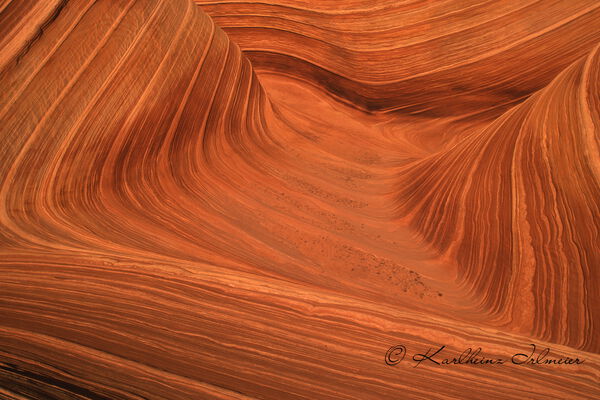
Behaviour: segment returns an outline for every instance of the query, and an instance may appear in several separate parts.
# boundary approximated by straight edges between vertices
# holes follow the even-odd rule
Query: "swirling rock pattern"
[[[244,1],[215,1],[196,0],[244,51],[257,69],[278,72],[293,71],[294,75],[327,89],[329,93],[365,110],[397,110],[407,113],[434,117],[487,112],[495,115],[546,85],[564,68],[587,53],[598,40],[600,6],[597,1],[507,1],[499,2],[474,0],[410,1],[346,1],[342,10],[337,1],[318,2],[303,0],[280,0],[264,4]]]
[[[567,68],[545,88],[508,112],[481,131],[473,134],[452,148],[434,155],[402,170],[402,182],[398,203],[404,215],[410,215],[413,226],[443,254],[457,260],[462,284],[476,297],[483,308],[508,325],[516,325],[524,332],[595,352],[600,351],[600,336],[590,334],[600,322],[600,309],[597,305],[600,256],[597,249],[600,188],[598,162],[598,108],[600,93],[598,89],[600,55],[597,45],[592,52]]]
[[[437,398],[558,399],[599,398],[600,366],[598,260],[600,79],[600,8],[597,2],[370,2],[355,0],[340,4],[291,1],[274,3],[137,0],[0,1],[0,266],[0,397],[8,399],[328,399]],[[480,345],[490,359],[527,351],[530,342],[551,349],[554,358],[578,355],[584,365],[418,366],[384,364],[384,355],[391,345],[403,344],[411,354],[444,344],[452,354]]]

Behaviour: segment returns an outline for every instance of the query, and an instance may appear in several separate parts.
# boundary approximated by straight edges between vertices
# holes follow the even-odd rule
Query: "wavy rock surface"
[[[243,50],[257,69],[293,74],[362,109],[371,111],[392,110],[433,117],[478,113],[497,114],[550,82],[560,71],[585,54],[597,43],[600,26],[600,5],[595,0],[553,1],[507,1],[499,2],[474,0],[458,1],[374,1],[360,0],[346,1],[343,8],[335,1],[280,0],[264,3],[241,1],[215,1],[196,0]]]
[[[90,0],[22,1],[0,1],[0,313],[0,397],[8,399],[88,398],[93,399],[268,399],[495,398],[499,399],[598,398],[600,367],[597,251],[599,180],[598,130],[600,125],[598,4],[592,1],[479,3],[461,2],[390,2],[373,6],[363,1],[348,2],[344,13],[329,5],[294,2],[274,4],[147,0],[94,1]],[[554,358],[576,355],[587,361],[580,365],[409,366],[408,360],[391,368],[383,358],[391,345],[403,344],[412,352],[444,345],[452,355],[480,345],[489,359],[528,351],[529,343],[551,348]]]
[[[590,334],[600,323],[600,309],[597,305],[600,257],[597,249],[600,188],[598,110],[599,103],[600,53],[597,46],[589,55],[572,64],[547,86],[479,132],[474,133],[451,148],[411,165],[400,172],[402,184],[397,202],[402,214],[409,216],[412,226],[444,256],[456,260],[460,268],[459,281],[484,309],[500,321],[540,337],[596,352],[600,351],[599,336]]]

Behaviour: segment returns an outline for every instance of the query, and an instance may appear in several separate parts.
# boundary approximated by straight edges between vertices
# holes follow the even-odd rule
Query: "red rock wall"
[[[494,2],[363,2],[286,3],[105,0],[0,1],[0,399],[344,399],[595,398],[599,396],[598,175],[600,7],[594,1]],[[412,355],[445,345],[444,355],[459,356],[464,349],[480,347],[490,360],[530,351],[530,344],[551,349],[551,358],[578,357],[586,362],[578,365],[436,365],[427,362],[415,368]],[[395,344],[407,347],[406,360],[392,367],[384,362],[387,350]]]

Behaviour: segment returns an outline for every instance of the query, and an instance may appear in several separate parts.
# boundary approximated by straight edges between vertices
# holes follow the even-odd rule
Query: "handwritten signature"
[[[429,363],[441,366],[460,365],[498,365],[505,364],[526,365],[567,365],[582,364],[586,361],[583,359],[569,357],[553,358],[550,357],[550,348],[547,347],[538,352],[535,344],[530,344],[531,351],[527,353],[515,353],[509,358],[491,358],[484,355],[481,347],[465,349],[461,354],[455,357],[444,357],[443,353],[447,352],[445,344],[436,349],[431,347],[424,353],[417,353],[413,354],[412,359],[414,363],[413,367],[417,367],[422,363],[429,364]],[[405,357],[407,353],[407,349],[403,344],[390,347],[385,356],[385,363],[391,366],[398,365]]]

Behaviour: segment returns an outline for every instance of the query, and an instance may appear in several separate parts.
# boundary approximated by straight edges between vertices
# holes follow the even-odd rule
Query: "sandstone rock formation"
[[[600,260],[598,256],[600,179],[600,5],[593,1],[455,1],[317,2],[294,0],[267,2],[165,0],[3,0],[0,9],[0,398],[13,399],[471,399],[592,399],[600,397]],[[437,365],[427,361],[416,367],[412,355],[445,345],[445,358],[480,346],[487,359],[507,359],[503,365]],[[584,364],[518,365],[509,361],[514,353],[530,353],[532,342],[551,359],[579,358]],[[403,344],[408,354],[397,366],[384,363],[388,348]]]

